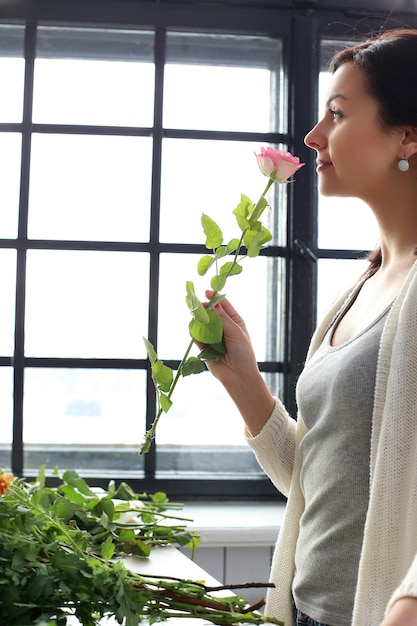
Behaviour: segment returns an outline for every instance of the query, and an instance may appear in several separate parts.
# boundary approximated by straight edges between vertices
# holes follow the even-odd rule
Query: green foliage
[[[223,340],[220,342],[211,344],[204,347],[201,351],[198,356],[202,361],[209,361],[218,359],[220,356],[226,353],[226,348]]]
[[[83,626],[97,626],[101,618],[113,616],[120,625],[135,626],[144,618],[153,623],[175,616],[198,617],[216,624],[233,624],[239,622],[258,624],[272,621],[248,611],[244,597],[236,596],[217,599],[210,593],[211,589],[198,582],[164,577],[142,575],[129,571],[119,558],[131,554],[148,556],[152,546],[172,544],[186,545],[194,549],[198,544],[198,537],[186,530],[183,519],[169,512],[180,509],[182,505],[170,503],[166,495],[160,492],[152,495],[137,494],[124,482],[117,488],[110,482],[107,492],[96,494],[75,471],[65,472],[57,488],[45,487],[44,468],[40,469],[37,482],[31,483],[16,479],[0,499],[0,607],[1,623],[10,626],[65,626],[68,616],[75,616]],[[123,513],[135,516],[128,522],[123,521]]]
[[[202,303],[196,295],[193,283],[187,280],[186,287],[186,302],[188,307],[194,318],[203,324],[210,324],[210,318],[209,313]]]
[[[212,253],[203,255],[198,261],[197,272],[199,276],[205,276],[210,270],[215,269],[210,279],[210,288],[215,293],[208,303],[202,303],[195,292],[194,284],[190,281],[186,281],[186,303],[192,317],[189,326],[191,339],[176,374],[159,361],[155,350],[148,340],[144,338],[148,355],[152,368],[152,375],[158,402],[158,411],[154,421],[145,434],[140,450],[141,454],[147,453],[152,445],[157,425],[162,413],[168,412],[172,405],[171,397],[180,377],[205,372],[205,363],[219,359],[226,351],[223,336],[222,324],[213,310],[224,296],[222,292],[229,278],[241,274],[243,270],[241,262],[246,257],[253,258],[258,256],[262,248],[273,238],[268,229],[259,221],[268,204],[265,195],[274,181],[270,178],[256,206],[248,196],[242,194],[239,203],[233,211],[238,226],[241,232],[239,238],[232,238],[226,245],[221,227],[211,218],[204,213],[200,219],[206,239],[205,246]],[[188,357],[195,341],[205,345],[196,356]]]
[[[172,382],[173,376],[172,370],[168,367],[161,361],[157,360],[152,366],[152,372],[153,378],[157,385],[158,389],[164,392],[169,392],[170,388]]]
[[[210,283],[211,289],[215,292],[221,291],[224,287],[226,283],[227,279],[227,276],[223,275],[224,276],[217,274],[216,275],[212,277]]]
[[[205,365],[203,361],[200,357],[190,357],[183,363],[182,370],[182,376],[188,376],[192,374],[199,374],[205,370]]]
[[[203,214],[201,220],[202,225],[206,239],[205,246],[209,249],[215,249],[219,247],[223,242],[223,235],[221,230],[214,220],[212,220],[208,215]]]
[[[217,257],[208,255],[204,255],[199,261],[197,267],[197,271],[200,276],[204,276],[214,263]]]
[[[259,200],[258,202],[251,213],[250,219],[252,223],[258,221],[268,204],[268,203],[266,199],[263,195]]]
[[[189,325],[190,332],[193,338],[198,341],[207,344],[217,343],[221,341],[223,332],[222,324],[218,316],[212,310],[206,310],[208,317],[208,321],[204,322],[196,317],[192,319]]]
[[[272,235],[260,222],[256,222],[253,226],[246,231],[244,237],[244,241],[245,245],[248,249],[247,254],[251,259],[259,255],[261,249],[266,243],[272,239]]]

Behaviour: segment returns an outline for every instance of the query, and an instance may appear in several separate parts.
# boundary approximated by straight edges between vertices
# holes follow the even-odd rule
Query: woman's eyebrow
[[[341,93],[336,93],[334,94],[333,94],[328,98],[326,102],[326,106],[328,107],[332,101],[336,99],[341,98],[346,101],[347,99],[345,95]]]

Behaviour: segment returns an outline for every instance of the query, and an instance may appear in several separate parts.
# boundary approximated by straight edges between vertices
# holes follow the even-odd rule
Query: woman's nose
[[[321,124],[319,121],[307,134],[304,139],[304,143],[310,148],[317,150],[323,147],[326,141],[323,132],[321,132]]]

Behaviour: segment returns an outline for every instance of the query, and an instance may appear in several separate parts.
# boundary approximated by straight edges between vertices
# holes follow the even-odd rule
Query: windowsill
[[[181,516],[194,520],[186,526],[197,533],[200,537],[202,547],[268,546],[274,546],[281,526],[285,509],[285,503],[232,502],[190,503],[185,503]]]

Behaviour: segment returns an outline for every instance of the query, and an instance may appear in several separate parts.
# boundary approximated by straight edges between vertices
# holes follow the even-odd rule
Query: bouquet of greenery
[[[239,623],[261,624],[266,623],[283,624],[274,618],[267,618],[256,612],[260,605],[250,607],[241,595],[214,596],[213,591],[232,589],[231,587],[209,587],[202,583],[170,577],[156,577],[130,572],[120,558],[126,555],[149,556],[152,547],[173,544],[195,548],[200,541],[195,534],[186,530],[185,519],[172,514],[183,505],[170,503],[164,493],[149,495],[136,493],[124,482],[117,488],[111,482],[107,491],[96,492],[74,471],[64,472],[58,487],[46,487],[45,482],[45,468],[41,467],[36,483],[29,483],[0,471],[0,623],[5,626],[65,626],[68,616],[75,616],[83,626],[97,626],[103,617],[114,617],[119,625],[136,626],[143,618],[152,623],[175,617],[198,617],[215,624],[229,625]],[[232,588],[261,587],[269,584],[249,583]]]
[[[198,262],[197,271],[200,276],[206,275],[209,270],[215,268],[210,284],[213,295],[207,304],[203,304],[195,293],[194,284],[188,280],[186,284],[186,302],[192,317],[189,326],[191,339],[176,373],[159,359],[153,345],[145,337],[144,339],[152,371],[152,376],[158,402],[158,412],[152,425],[146,433],[140,450],[141,454],[148,452],[154,438],[157,425],[162,413],[168,412],[172,405],[172,395],[180,377],[204,372],[206,361],[218,359],[225,351],[222,325],[220,319],[212,309],[226,296],[221,293],[229,277],[238,275],[243,271],[242,262],[246,257],[253,258],[258,256],[261,250],[272,238],[270,231],[262,224],[261,217],[268,205],[266,196],[273,183],[287,183],[289,178],[304,165],[299,158],[279,149],[261,147],[260,153],[255,155],[260,171],[269,179],[258,201],[254,204],[250,198],[242,194],[239,204],[233,211],[240,231],[239,236],[224,243],[222,230],[215,221],[205,214],[201,218],[203,230],[206,237],[205,247],[212,252],[203,256]],[[189,356],[195,340],[206,345],[197,356]]]

